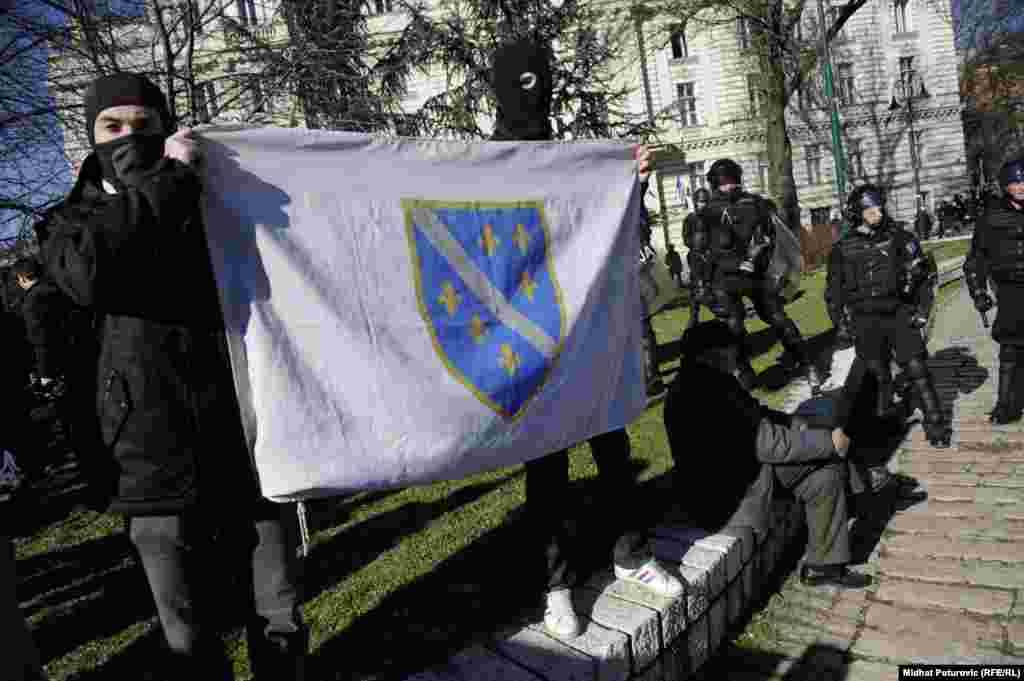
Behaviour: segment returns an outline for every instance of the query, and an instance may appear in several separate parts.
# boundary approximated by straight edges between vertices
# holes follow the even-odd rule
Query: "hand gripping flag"
[[[243,421],[265,496],[281,501],[452,479],[533,459],[628,424],[645,406],[641,356],[641,303],[636,270],[640,201],[631,146],[612,142],[563,143],[461,142],[383,138],[351,133],[266,128],[205,130],[205,221],[222,304]]]

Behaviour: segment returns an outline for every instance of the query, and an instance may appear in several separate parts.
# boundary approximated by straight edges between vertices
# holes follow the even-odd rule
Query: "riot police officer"
[[[698,224],[700,220],[699,214],[708,204],[710,200],[710,193],[706,188],[700,187],[693,192],[694,210],[688,215],[684,221],[683,235],[684,243],[689,250],[687,258],[691,273],[689,282],[690,304],[690,317],[687,328],[691,328],[699,322],[699,309],[702,303],[707,301],[710,291],[703,276],[696,276],[696,272],[702,268],[700,260],[704,255],[694,250],[694,235],[699,229]]]
[[[997,314],[992,330],[992,337],[1000,346],[999,354],[1000,364],[997,402],[989,418],[996,424],[1006,424],[1022,419],[1022,401],[1013,388],[1018,368],[1024,360],[1024,156],[1003,164],[999,174],[1000,186],[1006,191],[1002,198],[990,200],[978,220],[964,267],[964,271],[969,291],[979,312],[984,314],[998,302]],[[994,283],[995,302],[988,292],[988,280]]]
[[[829,258],[825,298],[830,316],[839,336],[853,337],[858,358],[877,380],[878,390],[876,414],[887,416],[892,401],[893,385],[889,359],[890,355],[902,369],[918,395],[924,416],[924,425],[927,438],[934,447],[949,447],[950,431],[927,365],[927,352],[921,332],[927,325],[931,302],[930,287],[934,271],[917,238],[908,231],[896,228],[885,211],[884,194],[876,185],[867,184],[856,188],[849,196],[846,217],[853,229],[846,237],[835,244]]]
[[[735,374],[746,390],[752,388],[757,378],[749,362],[749,349],[746,344],[744,297],[750,298],[759,317],[776,331],[785,350],[781,363],[791,370],[805,369],[813,390],[818,390],[822,381],[817,368],[810,362],[798,327],[785,313],[779,284],[765,276],[772,257],[775,235],[771,206],[767,199],[742,190],[742,168],[732,159],[721,159],[714,162],[706,175],[712,191],[708,205],[700,211],[693,236],[692,276],[700,278],[699,285],[711,290],[712,310],[727,323],[740,341],[741,354]]]

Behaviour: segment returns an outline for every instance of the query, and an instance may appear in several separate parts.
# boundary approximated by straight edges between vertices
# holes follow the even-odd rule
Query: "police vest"
[[[842,273],[843,299],[853,307],[893,309],[900,304],[908,258],[909,235],[900,230],[889,228],[869,236],[855,230],[834,246],[840,249]]]
[[[984,223],[979,226],[979,230],[984,230],[983,236],[986,250],[988,251],[990,275],[996,282],[1024,283],[1024,212],[1013,209],[1006,200],[990,203],[984,217]]]
[[[740,263],[746,259],[752,236],[757,226],[765,222],[767,213],[763,206],[763,201],[760,197],[743,192],[727,194],[716,193],[702,213],[702,218],[707,221],[711,259],[718,271],[728,274],[738,272]]]

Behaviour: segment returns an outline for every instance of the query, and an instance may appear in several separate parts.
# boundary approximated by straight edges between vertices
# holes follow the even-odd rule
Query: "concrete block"
[[[575,590],[573,594],[574,606],[578,614],[585,616],[604,627],[625,634],[630,645],[631,673],[635,675],[639,671],[648,667],[655,661],[662,651],[661,628],[658,613],[650,608],[595,591],[583,588]]]
[[[583,588],[595,591],[652,610],[658,617],[663,648],[676,639],[684,629],[688,620],[687,606],[689,598],[685,592],[682,598],[670,599],[659,596],[647,589],[616,579],[612,571],[608,569],[594,574]],[[663,566],[686,584],[685,578],[681,575],[677,564]]]
[[[720,552],[704,548],[698,545],[694,545],[687,550],[682,559],[682,564],[691,567],[709,572],[709,584],[711,597],[716,597],[724,591],[726,580],[726,556]]]
[[[686,584],[686,618],[687,626],[703,615],[709,606],[711,598],[710,573],[706,571],[680,564],[680,574]]]
[[[476,645],[457,654],[446,663],[426,670],[426,673],[432,673],[438,678],[426,677],[422,679],[414,678],[407,681],[544,681],[542,678],[518,665],[510,660],[480,645]]]
[[[709,610],[709,644],[711,652],[717,650],[724,637],[727,625],[728,608],[727,603],[727,599],[724,594],[713,602]]]
[[[560,642],[594,661],[597,681],[627,681],[631,672],[631,654],[629,637],[624,633],[607,628],[581,614],[580,618],[584,628],[580,635],[571,639],[558,639]],[[528,625],[529,629],[541,634],[550,636],[541,622]],[[561,677],[546,677],[553,679],[561,679]]]
[[[570,681],[596,681],[598,677],[598,663],[596,659],[579,651],[533,627],[528,627],[495,639],[488,647],[500,655],[514,661],[544,679],[556,679]]]
[[[706,537],[695,542],[695,546],[716,552],[722,555],[725,561],[725,579],[729,583],[738,575],[742,565],[742,552],[741,539],[723,534],[717,534]]]

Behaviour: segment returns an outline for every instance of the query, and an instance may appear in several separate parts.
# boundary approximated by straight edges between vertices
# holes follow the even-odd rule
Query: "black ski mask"
[[[85,94],[86,124],[89,141],[97,157],[104,179],[119,187],[153,166],[163,157],[164,142],[171,126],[166,99],[157,86],[143,76],[127,73],[118,73],[98,78]],[[155,134],[132,134],[106,143],[96,144],[94,134],[95,121],[101,113],[108,108],[128,105],[140,106],[155,110],[161,118],[163,132]]]
[[[498,102],[496,127],[493,140],[547,140],[551,138],[550,117],[552,88],[551,55],[547,48],[531,41],[523,40],[501,46],[495,53],[492,85]]]

